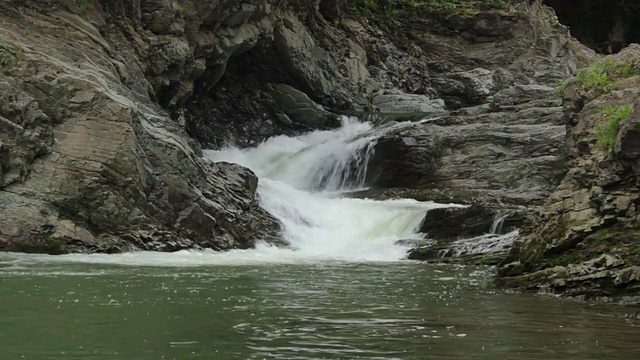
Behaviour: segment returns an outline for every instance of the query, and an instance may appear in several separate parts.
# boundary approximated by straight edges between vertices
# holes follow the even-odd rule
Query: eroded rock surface
[[[637,206],[640,202],[638,173],[637,128],[640,123],[639,82],[640,72],[630,68],[604,88],[580,81],[569,82],[564,97],[564,116],[568,130],[566,142],[570,159],[569,170],[561,183],[538,212],[530,225],[523,229],[523,236],[500,268],[498,282],[505,285],[590,299],[613,299],[624,302],[638,302],[639,280],[637,276],[637,266],[640,260]],[[634,110],[629,117],[623,119],[613,149],[604,148],[598,139],[597,132],[611,120],[608,114],[626,106],[633,106]],[[640,55],[640,46],[632,45],[610,59],[611,64],[635,63]]]
[[[565,131],[555,85],[592,60],[594,55],[578,44],[541,3],[487,6],[471,16],[433,17],[407,16],[406,21],[382,32],[379,20],[343,11],[344,2],[253,0],[185,0],[85,1],[41,1],[2,2],[0,44],[8,46],[9,65],[0,76],[0,210],[0,248],[48,252],[85,251],[121,251],[134,248],[164,250],[200,247],[223,249],[251,246],[257,240],[279,241],[277,222],[257,206],[255,174],[236,165],[212,163],[202,157],[200,146],[253,145],[271,136],[338,126],[337,113],[366,114],[380,121],[432,119],[388,134],[379,140],[368,176],[375,197],[411,197],[422,200],[476,204],[491,214],[512,216],[508,221],[521,224],[554,189],[567,169],[562,143]]]
[[[467,214],[471,219],[468,225],[465,221],[451,222],[448,239],[435,239],[434,243],[417,249],[411,256],[425,258],[424,254],[434,254],[457,238],[483,235],[473,231],[479,221],[487,231],[496,217],[503,216],[516,227],[522,225],[548,197],[560,182],[568,169],[564,144],[565,126],[562,117],[561,100],[556,91],[557,82],[570,76],[579,67],[590,63],[596,56],[570,37],[566,28],[547,15],[549,10],[536,4],[519,8],[500,7],[481,12],[463,24],[451,19],[443,25],[457,30],[459,35],[446,37],[438,34],[413,32],[417,45],[436,54],[438,61],[432,80],[435,89],[453,111],[438,118],[390,133],[379,139],[370,167],[369,181],[386,192],[423,200],[472,204],[484,210]],[[424,223],[430,222],[428,213]]]
[[[191,2],[149,1],[88,1],[82,8],[74,1],[0,2],[1,23],[0,44],[10,61],[4,62],[0,74],[0,227],[1,247],[6,250],[57,253],[76,251],[116,252],[133,249],[173,251],[188,248],[230,249],[251,247],[257,239],[279,242],[279,223],[259,207],[256,197],[257,178],[250,170],[231,164],[215,164],[203,158],[198,144],[187,136],[183,128],[159,105],[176,103],[189,92],[189,85],[199,72],[194,51],[198,38],[206,38],[198,30],[206,17],[215,14],[222,20],[240,16],[227,11],[225,16],[214,11],[217,1]],[[180,21],[171,14],[193,15],[194,22]],[[199,43],[198,48],[205,53],[213,49]],[[178,6],[167,14],[166,6]]]

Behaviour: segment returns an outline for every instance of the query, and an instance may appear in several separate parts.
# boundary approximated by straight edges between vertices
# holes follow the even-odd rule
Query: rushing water
[[[365,173],[377,138],[388,130],[412,124],[402,123],[375,128],[369,123],[361,123],[352,118],[344,118],[341,129],[329,131],[317,131],[298,137],[281,136],[270,139],[256,148],[243,150],[235,148],[205,152],[212,160],[238,163],[252,169],[260,179],[258,193],[263,207],[278,218],[283,224],[286,238],[296,252],[295,256],[325,260],[329,259],[383,261],[394,261],[405,257],[408,248],[394,244],[399,240],[421,239],[422,235],[415,233],[428,210],[449,205],[403,199],[381,201],[344,197],[346,193],[365,187]]]
[[[621,308],[592,307],[548,298],[496,292],[486,285],[492,274],[485,268],[440,266],[401,261],[407,250],[396,241],[422,238],[415,232],[429,209],[451,205],[402,199],[382,201],[349,198],[346,193],[363,188],[366,170],[377,136],[400,124],[377,128],[345,118],[343,127],[334,131],[318,131],[300,137],[276,137],[254,149],[242,150],[231,148],[206,153],[212,160],[237,162],[254,170],[260,179],[258,192],[262,206],[282,221],[285,237],[292,246],[280,249],[261,244],[254,250],[232,251],[224,253],[187,251],[168,254],[147,252],[113,255],[52,255],[0,254],[0,359],[412,359],[637,359],[640,355],[638,321],[625,319]],[[506,240],[493,234],[459,244],[459,252],[483,252],[502,245]]]

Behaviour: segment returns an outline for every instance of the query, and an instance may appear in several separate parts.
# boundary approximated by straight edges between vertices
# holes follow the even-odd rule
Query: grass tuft
[[[624,106],[610,106],[601,110],[600,113],[602,117],[602,121],[596,127],[596,137],[598,142],[598,146],[609,154],[613,153],[621,123],[630,115],[633,110],[632,105]]]

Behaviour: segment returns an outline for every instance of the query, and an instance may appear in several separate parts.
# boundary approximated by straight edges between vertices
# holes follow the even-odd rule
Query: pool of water
[[[491,271],[486,268],[420,264],[411,262],[362,263],[330,262],[215,264],[161,263],[157,266],[89,260],[81,261],[56,257],[9,254],[0,254],[0,359],[410,359],[597,359],[640,359],[640,321],[625,318],[624,314],[635,309],[607,306],[593,306],[549,297],[505,293],[490,288]]]

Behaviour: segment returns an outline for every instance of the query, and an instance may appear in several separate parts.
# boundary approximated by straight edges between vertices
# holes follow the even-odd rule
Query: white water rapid
[[[237,163],[252,169],[260,179],[258,192],[262,206],[282,222],[286,239],[298,256],[315,258],[363,261],[389,261],[404,258],[407,249],[394,243],[399,240],[417,239],[422,236],[415,233],[427,210],[448,205],[404,199],[380,201],[345,197],[345,193],[363,188],[367,166],[377,137],[395,127],[412,125],[407,123],[375,128],[369,123],[361,123],[354,119],[345,117],[341,128],[329,131],[317,131],[297,137],[280,136],[272,138],[255,148],[247,149],[229,148],[217,151],[207,151],[205,155],[215,161],[224,161]]]
[[[314,263],[320,261],[395,261],[405,257],[407,248],[396,244],[397,240],[411,240],[423,238],[416,231],[428,210],[433,208],[456,206],[402,199],[380,201],[367,199],[349,198],[347,193],[363,188],[367,165],[378,137],[392,129],[414,124],[402,123],[378,127],[345,117],[341,128],[329,131],[316,131],[296,137],[277,136],[254,148],[242,149],[231,147],[216,151],[205,151],[205,156],[215,161],[235,162],[251,169],[260,177],[258,190],[261,206],[281,221],[286,239],[290,244],[290,248],[279,248],[260,243],[255,249],[223,252],[205,251],[181,251],[173,253],[139,252],[112,255],[98,254],[73,254],[56,256],[38,255],[7,255],[7,260],[17,266],[33,261],[98,263],[143,266],[185,266],[287,263]]]

